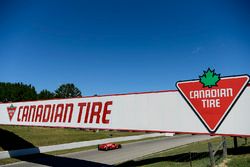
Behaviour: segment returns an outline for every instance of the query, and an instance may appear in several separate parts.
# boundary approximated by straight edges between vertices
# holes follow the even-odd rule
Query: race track
[[[42,157],[38,158],[29,159],[19,158],[22,162],[12,164],[4,165],[6,167],[28,167],[53,166],[57,167],[66,166],[84,166],[88,167],[95,166],[112,166],[116,164],[144,156],[150,154],[172,148],[186,144],[190,143],[209,139],[214,137],[203,135],[181,135],[179,136],[169,137],[165,137],[158,139],[143,141],[127,144],[123,144],[122,149],[115,150],[109,151],[98,151],[98,149],[66,154],[58,156],[54,156],[45,154],[44,153]]]

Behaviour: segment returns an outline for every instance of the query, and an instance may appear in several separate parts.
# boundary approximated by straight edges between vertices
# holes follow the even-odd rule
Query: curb
[[[118,142],[134,140],[138,140],[146,138],[156,137],[165,136],[173,136],[173,133],[151,133],[153,134],[149,134],[134,136],[120,137],[103,139],[88,141],[79,142],[75,142],[71,143],[54,145],[50,146],[46,146],[31,148],[17,150],[5,151],[1,151],[0,154],[0,159],[10,158],[15,157],[27,155],[42,153],[46,153],[47,152],[64,150],[77,148],[84,147],[92,146],[105,143],[114,142]]]

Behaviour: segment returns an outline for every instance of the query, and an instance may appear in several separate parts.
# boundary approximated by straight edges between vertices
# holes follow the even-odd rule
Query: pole
[[[209,141],[208,146],[210,158],[211,167],[215,167],[215,161],[213,151],[212,145]]]
[[[237,149],[238,148],[237,137],[233,137],[234,141],[234,149]]]
[[[190,167],[192,167],[192,154],[193,153],[189,152],[190,163]]]
[[[223,158],[226,158],[227,156],[227,146],[226,139],[223,135],[222,139],[223,141]]]

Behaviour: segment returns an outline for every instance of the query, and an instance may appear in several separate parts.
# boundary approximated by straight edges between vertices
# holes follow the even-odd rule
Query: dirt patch
[[[215,166],[217,167],[228,167],[227,164],[231,159],[227,158],[223,160],[223,162],[218,165]]]

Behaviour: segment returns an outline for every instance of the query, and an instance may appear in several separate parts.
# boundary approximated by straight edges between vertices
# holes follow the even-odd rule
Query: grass
[[[12,150],[25,148],[52,145],[66,143],[85,141],[100,139],[115,137],[126,136],[145,134],[142,132],[136,132],[130,133],[132,132],[109,131],[101,131],[97,132],[93,131],[89,131],[78,129],[53,128],[38,127],[10,126],[0,126],[0,132],[1,136],[0,145],[0,151],[7,150]]]
[[[227,166],[230,167],[245,167],[250,166],[250,154],[245,154],[247,155],[243,155],[233,156],[233,155],[229,157],[228,157],[230,161],[227,163]]]
[[[208,142],[212,142],[214,149],[221,142],[221,138],[217,138],[209,140],[200,142],[194,143],[161,152],[157,153],[147,156],[131,161],[116,165],[118,166],[133,166],[154,167],[191,167],[189,166],[196,167],[203,167],[210,166],[210,162],[208,150]],[[227,137],[228,154],[228,160],[226,163],[229,167],[233,167],[250,166],[250,143],[245,144],[245,140],[241,138],[238,138],[238,143],[239,147],[236,152],[233,148],[233,138]],[[217,160],[215,164],[219,164],[223,161],[221,157],[223,151],[219,151],[215,158]]]

